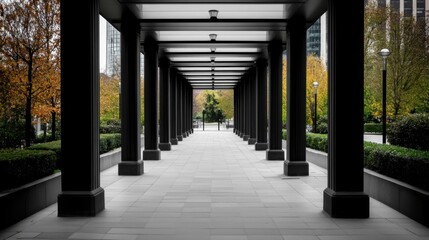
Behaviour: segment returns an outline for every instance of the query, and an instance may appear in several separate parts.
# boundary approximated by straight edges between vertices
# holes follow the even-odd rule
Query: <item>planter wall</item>
[[[61,190],[61,173],[57,173],[50,176],[43,178],[22,186],[18,188],[6,191],[0,193],[0,229],[4,228],[21,220],[57,202],[57,197]],[[117,149],[110,152],[100,155],[100,169],[102,171],[118,164],[121,160],[121,149]]]
[[[429,192],[423,190],[389,177],[377,173],[368,169],[364,169],[364,190],[369,196],[383,203],[410,218],[424,225],[429,227]],[[327,153],[322,152],[307,148],[307,161],[308,161],[318,166],[326,169],[327,163]]]

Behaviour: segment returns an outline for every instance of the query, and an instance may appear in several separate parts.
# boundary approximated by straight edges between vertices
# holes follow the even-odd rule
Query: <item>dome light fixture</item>
[[[213,47],[209,49],[211,50],[211,52],[213,53],[217,50],[215,49],[217,48]]]
[[[211,62],[214,63],[216,58],[217,57],[212,57],[214,56],[210,57]]]
[[[210,20],[211,19],[214,20],[212,19],[217,19],[217,18],[219,11],[214,9],[208,11],[210,16]]]
[[[209,34],[210,41],[214,41],[212,42],[216,41],[217,35],[218,34]]]

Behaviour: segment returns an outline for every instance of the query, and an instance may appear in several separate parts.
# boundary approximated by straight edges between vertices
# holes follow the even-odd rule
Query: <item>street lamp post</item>
[[[206,114],[206,110],[203,110],[203,132],[204,130],[204,115]]]
[[[387,87],[387,79],[386,81],[387,75],[387,58],[390,54],[391,52],[387,49],[382,49],[379,53],[383,60],[383,64],[382,81],[382,143],[385,144],[386,142],[386,127],[387,105],[386,97]]]
[[[313,81],[314,97],[314,113],[313,128],[313,132],[316,133],[317,129],[317,89],[319,85],[319,84],[316,80],[314,83]]]

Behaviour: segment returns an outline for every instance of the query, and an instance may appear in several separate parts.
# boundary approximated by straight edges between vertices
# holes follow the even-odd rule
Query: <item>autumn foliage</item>
[[[17,0],[13,1],[5,1],[0,3],[0,76],[0,85],[4,87],[0,93],[1,120],[16,121],[25,118],[25,145],[29,147],[34,136],[33,123],[36,118],[40,118],[42,123],[52,123],[52,136],[55,138],[60,105],[60,21],[59,0]]]

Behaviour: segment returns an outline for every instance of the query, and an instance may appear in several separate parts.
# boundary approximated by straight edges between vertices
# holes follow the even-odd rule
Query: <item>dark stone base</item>
[[[58,196],[58,216],[61,217],[92,216],[96,216],[96,214],[105,209],[105,204],[104,189],[100,187],[92,191],[65,191],[61,192]]]
[[[178,135],[177,137],[178,141],[183,141],[183,136],[182,135]]]
[[[159,149],[162,151],[170,151],[171,149],[171,143],[159,143]]]
[[[282,160],[282,162],[285,158],[285,152],[281,149],[277,149],[275,150],[267,150],[266,153],[266,160]]]
[[[268,149],[268,143],[258,143],[258,141],[255,145],[255,150],[258,151],[264,151]]]
[[[194,133],[194,129],[192,127],[191,132],[192,133]]]
[[[140,161],[123,161],[118,164],[118,175],[123,175],[127,176],[128,174],[129,176],[136,175],[142,175],[144,171],[144,165],[142,160],[138,160]]]
[[[239,133],[239,137],[242,138],[243,138],[244,134],[245,133]]]
[[[182,132],[182,137],[185,138],[189,137],[188,136],[186,132],[184,132],[183,134]]]
[[[233,133],[236,133],[236,131],[237,130],[233,129]]]
[[[143,160],[160,160],[161,154],[160,150],[143,150]]]
[[[171,145],[178,145],[178,139],[176,138],[172,138],[170,139]]]
[[[248,141],[250,137],[249,135],[243,135],[243,141]]]
[[[323,207],[324,211],[328,213],[331,217],[338,218],[369,218],[369,196],[362,192],[336,192],[328,188],[324,190],[324,200]]]
[[[255,144],[256,142],[256,138],[249,138],[248,140],[248,144],[251,145]]]
[[[284,164],[284,174],[287,176],[308,176],[309,174],[309,167],[308,162],[304,161],[285,161]]]

